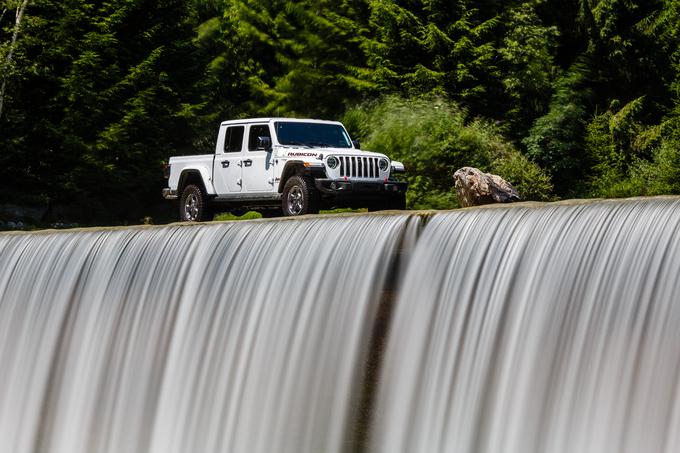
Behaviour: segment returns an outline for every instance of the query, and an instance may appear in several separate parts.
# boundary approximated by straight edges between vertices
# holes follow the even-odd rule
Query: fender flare
[[[281,178],[279,182],[278,192],[282,193],[286,182],[290,177],[299,174],[304,174],[305,170],[303,161],[299,160],[290,160],[286,162],[281,174]]]
[[[286,162],[281,174],[281,178],[279,182],[278,192],[282,194],[286,182],[290,177],[295,175],[304,176],[302,175],[322,178],[326,177],[325,167],[305,167],[304,161],[298,160],[291,160]]]
[[[185,180],[191,175],[198,175],[202,181],[205,191],[206,195],[217,195],[211,178],[210,172],[205,168],[201,166],[189,166],[184,168],[183,168],[178,181],[178,193],[182,190]]]

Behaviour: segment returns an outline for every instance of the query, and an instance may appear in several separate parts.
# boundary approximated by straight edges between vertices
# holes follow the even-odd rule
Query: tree
[[[160,163],[171,154],[179,154],[190,146],[193,135],[190,125],[193,88],[197,75],[191,47],[192,29],[188,21],[186,2],[181,0],[129,0],[116,2],[35,0],[20,51],[31,63],[31,69],[16,81],[15,98],[2,121],[7,125],[0,139],[7,153],[0,160],[9,177],[3,178],[1,191],[18,193],[30,200],[57,206],[62,213],[80,221],[137,221],[147,213],[154,200],[163,201],[157,196],[161,180]]]
[[[547,114],[537,120],[524,140],[528,156],[536,162],[550,174],[554,184],[556,193],[561,196],[576,194],[581,189],[579,185],[588,164],[584,150],[583,140],[588,112],[587,107],[590,95],[588,86],[589,78],[588,66],[584,63],[577,63],[559,80]]]
[[[0,72],[2,80],[0,84],[0,120],[2,115],[8,78],[13,61],[13,56],[16,46],[18,37],[21,30],[22,21],[25,11],[31,0],[21,0],[21,1],[16,8],[15,19],[12,35],[8,48],[4,57],[4,61]],[[0,26],[7,9],[7,7],[4,7],[0,19]]]
[[[555,81],[559,76],[561,71],[553,61],[557,50],[557,43],[560,33],[556,26],[546,26],[538,15],[537,8],[542,2],[535,3],[527,2],[507,11],[505,23],[507,24],[506,31],[499,52],[503,60],[503,84],[510,99],[507,115],[509,123],[508,131],[516,138],[521,138],[539,116],[544,115],[547,111]]]
[[[367,74],[370,81],[376,84],[383,93],[398,92],[405,95],[436,94],[448,96],[468,107],[473,113],[493,117],[498,117],[505,99],[497,53],[497,39],[502,23],[497,8],[486,5],[485,9],[473,7],[473,2],[465,1],[458,2],[454,5],[440,0],[417,2],[396,2],[380,0],[369,1],[370,9],[370,26],[373,32],[364,45],[370,70]]]
[[[680,7],[678,0],[341,0],[112,0],[5,0],[0,3],[0,113],[0,196],[12,196],[20,203],[47,204],[67,215],[65,204],[87,203],[90,220],[136,221],[158,200],[160,162],[169,155],[211,150],[217,122],[226,118],[279,115],[337,118],[351,105],[348,120],[363,112],[380,123],[381,112],[391,117],[382,130],[400,134],[403,127],[411,151],[426,143],[439,151],[427,159],[414,159],[415,171],[439,175],[431,180],[413,180],[414,193],[433,193],[423,187],[444,191],[449,177],[445,159],[509,173],[519,182],[518,169],[533,175],[542,168],[552,176],[558,195],[649,193],[675,189],[671,182],[680,105]],[[397,117],[398,113],[434,136],[428,140]],[[439,206],[438,196],[428,200],[415,194],[411,205]],[[652,187],[637,175],[656,175],[663,184]],[[503,158],[489,157],[488,149],[514,150]],[[427,102],[430,109],[443,105],[447,115],[426,113]],[[408,112],[411,107],[426,118],[422,121]],[[368,132],[376,144],[388,142]]]
[[[190,148],[191,129],[186,116],[192,114],[184,107],[190,99],[192,85],[195,79],[190,40],[193,33],[188,21],[186,2],[181,0],[124,0],[115,4],[74,2],[64,23],[75,21],[84,16],[88,19],[78,34],[64,28],[60,31],[73,50],[72,66],[61,78],[60,102],[64,107],[64,116],[59,126],[64,132],[65,152],[79,155],[67,175],[67,188],[76,196],[102,208],[98,215],[113,214],[113,218],[141,218],[144,214],[142,207],[157,196],[161,162],[170,155]]]
[[[307,0],[294,2],[278,0],[263,1],[241,0],[227,0],[213,11],[211,17],[204,17],[199,30],[199,43],[212,57],[207,70],[209,93],[218,93],[217,104],[209,109],[224,117],[236,117],[242,115],[290,115],[332,117],[340,114],[347,103],[359,98],[361,92],[371,89],[371,84],[359,77],[362,70],[363,54],[359,46],[361,33],[365,33],[360,21],[355,20],[363,13],[363,2],[351,1],[336,2]]]

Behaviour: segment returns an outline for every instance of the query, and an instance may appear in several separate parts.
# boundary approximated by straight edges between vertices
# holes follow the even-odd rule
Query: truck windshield
[[[351,148],[352,146],[350,139],[343,127],[335,124],[296,122],[275,122],[275,128],[278,141],[281,145],[320,147]]]

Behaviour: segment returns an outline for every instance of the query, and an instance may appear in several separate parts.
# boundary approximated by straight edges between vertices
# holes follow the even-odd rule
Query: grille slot
[[[338,169],[340,177],[345,177],[357,179],[375,179],[380,177],[378,162],[380,158],[372,157],[342,156],[338,156],[339,164],[339,169]]]

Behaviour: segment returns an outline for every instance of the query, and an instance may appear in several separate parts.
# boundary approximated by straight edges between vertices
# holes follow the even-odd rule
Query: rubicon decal
[[[296,152],[292,152],[287,154],[290,157],[316,157],[317,153]]]

